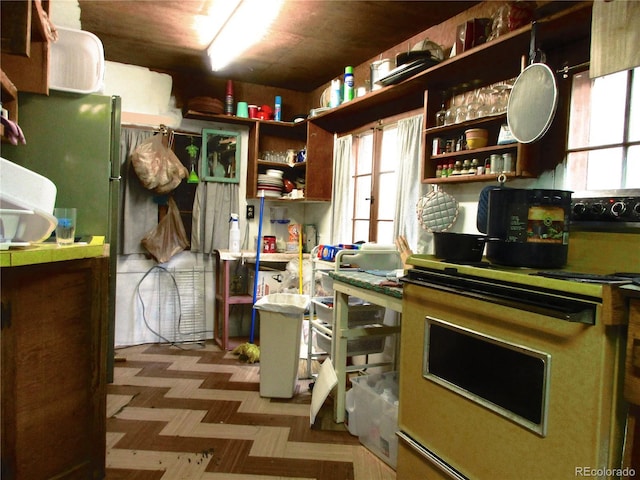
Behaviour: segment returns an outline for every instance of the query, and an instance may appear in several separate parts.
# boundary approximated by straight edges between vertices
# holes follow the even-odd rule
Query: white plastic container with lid
[[[342,90],[341,81],[339,78],[332,80],[331,84],[330,97],[330,101],[329,106],[332,108],[339,106],[342,102]]]

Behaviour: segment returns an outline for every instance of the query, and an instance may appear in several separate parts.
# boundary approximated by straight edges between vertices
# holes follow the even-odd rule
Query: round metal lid
[[[514,83],[509,99],[507,109],[507,121],[513,137],[520,143],[531,143],[540,139],[548,130],[554,118],[558,101],[558,92],[556,80],[553,72],[545,63],[533,63],[524,69]]]

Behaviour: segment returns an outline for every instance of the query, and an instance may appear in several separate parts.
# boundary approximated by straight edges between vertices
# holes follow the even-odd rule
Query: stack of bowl
[[[488,140],[488,131],[485,129],[475,128],[473,129],[469,129],[465,131],[465,137],[468,149],[472,149],[481,148],[487,146]]]
[[[268,169],[265,174],[259,174],[258,177],[257,188],[264,191],[264,197],[281,198],[283,187],[283,171],[275,169]]]

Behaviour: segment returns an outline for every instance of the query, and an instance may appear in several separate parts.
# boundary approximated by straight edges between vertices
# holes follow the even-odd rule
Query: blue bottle
[[[275,97],[274,120],[277,121],[281,121],[281,96],[277,96]]]

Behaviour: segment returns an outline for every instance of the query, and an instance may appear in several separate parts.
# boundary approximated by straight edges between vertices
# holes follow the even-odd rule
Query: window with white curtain
[[[393,244],[394,219],[396,200],[397,166],[399,162],[397,143],[397,125],[393,124],[388,126],[366,130],[354,136],[353,151],[353,156],[355,163],[354,173],[349,184],[352,217],[353,235],[352,241],[376,242],[382,244]]]
[[[567,145],[566,173],[565,188],[575,191],[632,188],[640,188],[640,67],[592,79],[586,71],[577,74],[573,77],[570,113],[570,127]]]

